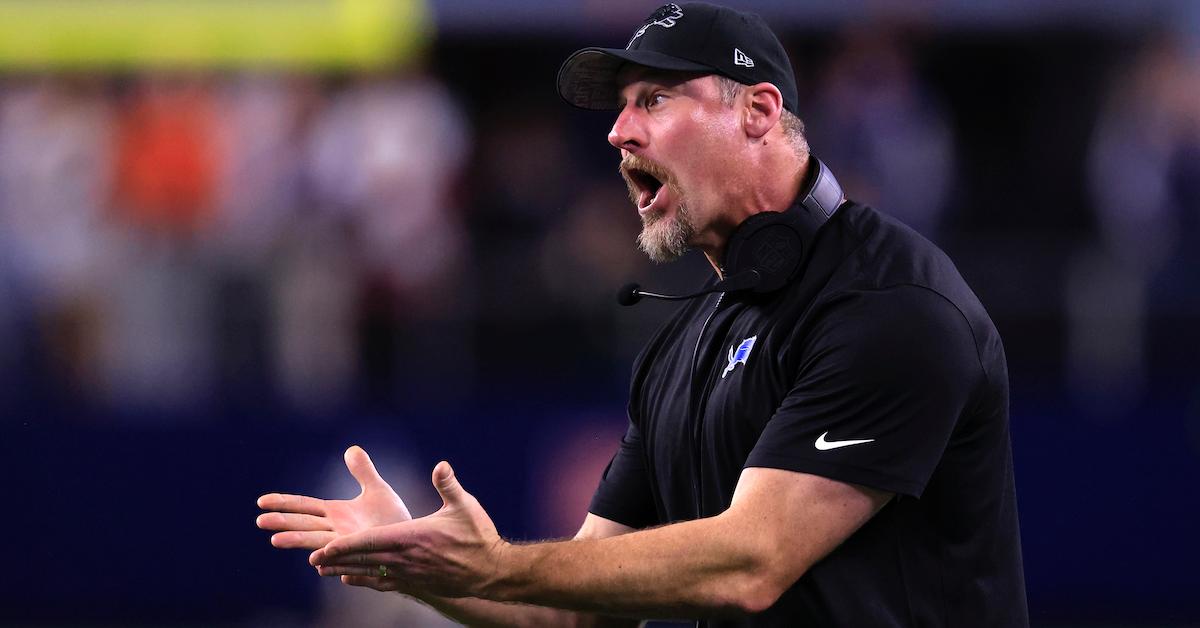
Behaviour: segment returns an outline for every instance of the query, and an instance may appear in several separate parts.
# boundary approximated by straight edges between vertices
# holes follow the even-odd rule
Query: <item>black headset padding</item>
[[[735,230],[727,246],[724,267],[724,276],[728,277],[750,270],[757,270],[761,279],[751,291],[758,294],[770,293],[781,288],[798,270],[804,251],[804,243],[799,229],[789,212],[762,212],[748,218]]]
[[[757,271],[762,278],[750,292],[758,294],[770,293],[781,288],[798,275],[807,252],[820,229],[836,211],[844,196],[842,189],[827,167],[816,158],[811,157],[815,172],[811,177],[809,185],[795,204],[784,212],[763,212],[750,216],[735,229],[727,244],[723,266],[723,276],[729,277],[751,270]]]

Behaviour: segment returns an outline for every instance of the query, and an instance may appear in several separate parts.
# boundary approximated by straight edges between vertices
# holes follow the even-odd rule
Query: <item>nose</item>
[[[645,130],[638,116],[636,107],[631,103],[622,108],[608,135],[608,140],[610,144],[619,149],[630,151],[634,151],[645,146],[646,140]]]

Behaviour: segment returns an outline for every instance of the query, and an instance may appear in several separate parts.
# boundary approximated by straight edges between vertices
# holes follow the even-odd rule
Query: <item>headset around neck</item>
[[[726,246],[722,266],[725,282],[740,285],[753,284],[742,289],[757,294],[769,293],[781,288],[800,273],[816,236],[841,205],[844,198],[843,190],[828,167],[814,156],[810,156],[810,170],[805,187],[791,207],[782,212],[761,212],[746,219],[734,230]],[[733,282],[734,277],[752,277],[751,273],[758,273],[758,280],[752,282],[745,279]]]
[[[703,290],[686,295],[667,295],[642,290],[639,284],[631,283],[622,286],[617,293],[617,303],[627,306],[637,303],[644,297],[673,301],[690,299],[715,292],[766,294],[780,289],[800,273],[818,233],[843,203],[844,193],[831,171],[815,157],[810,156],[810,169],[805,187],[791,207],[783,212],[766,211],[749,217],[734,230],[726,247],[722,267],[723,280]]]

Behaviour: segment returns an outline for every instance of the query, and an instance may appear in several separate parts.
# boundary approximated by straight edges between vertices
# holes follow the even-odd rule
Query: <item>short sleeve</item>
[[[589,511],[596,515],[636,529],[649,527],[658,523],[657,513],[654,503],[640,430],[631,422],[615,454],[604,471],[590,504]]]
[[[746,467],[768,467],[804,472],[918,498],[942,456],[951,435],[985,378],[968,322],[957,308],[940,294],[918,286],[905,285],[886,289],[848,294],[830,304],[802,346],[794,347],[803,353],[794,385],[766,426],[747,460]]]

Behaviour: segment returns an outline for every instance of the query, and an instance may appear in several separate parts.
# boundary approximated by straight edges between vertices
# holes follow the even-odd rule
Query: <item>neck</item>
[[[785,153],[775,152],[766,156],[748,169],[750,173],[741,191],[742,202],[730,204],[739,210],[730,212],[725,227],[719,241],[707,246],[699,246],[720,279],[725,279],[721,267],[725,246],[734,230],[745,220],[751,216],[766,211],[785,212],[798,198],[807,180],[812,161],[809,155],[797,156],[789,147]],[[793,172],[790,177],[777,178],[773,173]]]

